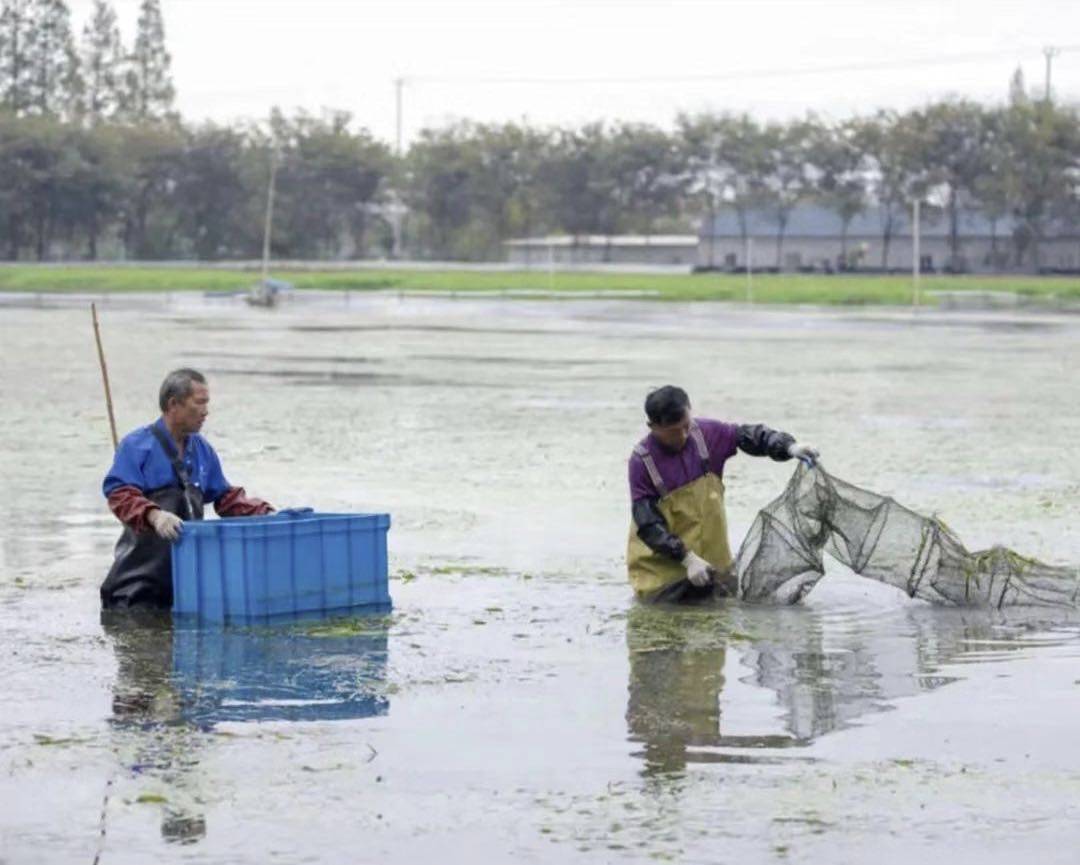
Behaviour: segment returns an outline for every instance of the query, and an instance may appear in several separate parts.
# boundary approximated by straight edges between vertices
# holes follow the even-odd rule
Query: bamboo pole
[[[271,167],[268,188],[264,224],[264,232],[261,271],[261,286],[265,291],[265,283],[268,278],[274,204],[276,177],[278,166],[278,154],[276,144],[271,152]]]
[[[93,325],[98,356],[103,380],[106,404],[114,452],[118,447],[118,439],[108,374],[101,338],[95,303],[91,303]]]

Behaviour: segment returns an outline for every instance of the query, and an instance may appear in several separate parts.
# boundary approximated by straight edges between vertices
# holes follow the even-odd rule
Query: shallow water
[[[998,542],[1054,563],[1080,563],[1079,322],[1069,318],[791,311],[609,302],[551,303],[352,299],[347,306],[316,305],[269,311],[200,303],[107,305],[101,319],[121,428],[150,421],[162,373],[185,362],[211,370],[212,412],[207,429],[232,480],[280,505],[391,512],[391,615],[222,632],[101,623],[96,596],[118,530],[98,491],[110,451],[88,311],[69,308],[0,308],[3,500],[0,505],[0,674],[8,689],[0,720],[0,862],[388,862],[830,861],[1072,862],[1080,834],[1080,624],[1073,617],[934,609],[836,569],[796,608],[644,609],[631,603],[622,565],[627,519],[624,460],[641,431],[639,402],[651,385],[683,383],[701,414],[781,426],[818,445],[831,473],[943,518],[972,549]],[[785,483],[791,468],[739,456],[726,476],[733,541]]]

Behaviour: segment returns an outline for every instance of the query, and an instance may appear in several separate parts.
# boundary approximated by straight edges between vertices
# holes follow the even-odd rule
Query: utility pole
[[[746,273],[747,277],[746,286],[746,301],[749,305],[753,303],[753,238],[748,234],[746,238]]]
[[[400,157],[402,153],[403,111],[403,91],[405,80],[403,77],[394,78],[396,110],[396,155]]]
[[[264,286],[268,276],[270,255],[276,176],[278,168],[278,152],[277,143],[273,142],[270,154],[270,173],[265,211],[263,244],[261,270],[261,282]]]
[[[1045,86],[1044,99],[1047,104],[1051,99],[1051,73],[1052,59],[1060,53],[1060,49],[1050,46],[1046,46],[1043,50],[1045,58]]]
[[[920,280],[921,260],[920,237],[920,201],[917,197],[913,203],[912,230],[913,259],[912,263],[913,277],[913,304],[916,308],[920,306],[921,299],[920,294]]]

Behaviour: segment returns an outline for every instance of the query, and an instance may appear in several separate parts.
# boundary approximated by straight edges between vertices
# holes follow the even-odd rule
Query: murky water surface
[[[700,414],[784,427],[819,445],[832,473],[943,517],[973,549],[997,542],[1058,564],[1080,562],[1080,321],[986,316],[832,313],[621,303],[538,304],[353,298],[349,305],[300,306],[271,312],[186,301],[105,306],[102,319],[120,425],[126,429],[153,419],[157,385],[167,368],[191,363],[211,375],[212,413],[207,429],[232,480],[280,505],[391,512],[392,615],[285,627],[202,631],[101,623],[96,595],[118,530],[98,491],[111,452],[87,310],[0,308],[2,407],[0,530],[0,862],[489,862],[957,862],[1074,862],[1080,839],[1080,626],[1074,618],[934,609],[852,576],[831,572],[802,607],[650,610],[632,604],[621,566],[628,515],[624,460],[641,430],[640,403],[647,388],[670,381],[686,385]],[[787,479],[790,467],[739,456],[726,477],[734,540]]]

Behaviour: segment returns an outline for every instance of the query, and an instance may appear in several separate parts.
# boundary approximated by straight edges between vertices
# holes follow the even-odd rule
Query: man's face
[[[185,435],[196,433],[200,430],[208,414],[209,397],[208,386],[194,381],[191,394],[184,400],[171,400],[166,413],[168,424]]]
[[[650,422],[648,425],[654,438],[666,449],[672,451],[681,451],[685,446],[688,440],[691,421],[691,416],[688,409],[679,422],[663,425],[655,424]]]

